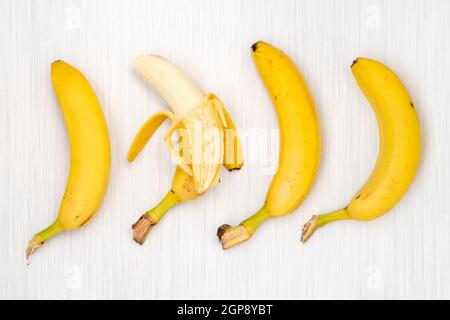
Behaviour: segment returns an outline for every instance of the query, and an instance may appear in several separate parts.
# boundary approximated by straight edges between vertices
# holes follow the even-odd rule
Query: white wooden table
[[[0,196],[0,298],[212,298],[216,299],[235,298],[450,298],[450,197],[449,193],[450,75],[450,1],[343,1],[110,1],[34,1],[0,0]],[[161,140],[166,124],[133,165],[127,164],[126,153],[131,141],[140,126],[152,113],[165,108],[164,101],[133,72],[131,64],[134,57],[144,52],[161,54],[184,68],[202,88],[217,93],[228,107],[237,125],[245,134],[247,167],[238,173],[223,173],[221,184],[201,199],[173,209],[151,233],[145,245],[141,248],[132,242],[130,226],[143,212],[157,203],[169,187],[174,167]],[[273,109],[253,64],[249,51],[250,44],[261,39],[273,43],[291,56],[305,76],[317,104],[323,134],[323,157],[317,183],[302,207],[288,217],[269,222],[260,229],[250,241],[228,251],[222,251],[215,235],[216,228],[223,223],[236,224],[262,205],[277,156],[277,123]],[[370,174],[377,156],[378,132],[373,113],[352,77],[349,66],[356,56],[367,56],[384,62],[393,68],[409,88],[419,114],[423,131],[423,155],[420,170],[409,192],[390,214],[370,223],[344,222],[332,224],[321,230],[305,246],[299,243],[300,226],[314,213],[320,213],[344,206]],[[63,58],[83,71],[95,89],[103,106],[112,141],[112,168],[109,189],[97,218],[86,228],[54,238],[35,254],[29,266],[24,259],[24,249],[32,235],[48,225],[55,218],[64,189],[69,165],[69,146],[62,115],[53,93],[49,73],[51,61]]]

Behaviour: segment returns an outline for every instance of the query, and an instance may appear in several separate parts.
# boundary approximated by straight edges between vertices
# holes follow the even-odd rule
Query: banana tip
[[[352,65],[351,63],[351,68],[357,63],[359,58],[355,58],[357,59],[353,60]]]
[[[258,46],[258,42],[256,42],[252,44],[251,49],[254,53],[256,51]]]
[[[250,233],[248,231],[245,226],[241,225],[235,227],[231,227],[230,225],[225,224],[220,226],[217,231],[217,235],[222,245],[222,249],[227,249],[247,240],[251,237]]]
[[[314,215],[311,218],[308,222],[306,222],[302,229],[301,234],[301,242],[304,243],[308,240],[317,228],[317,221],[318,217]]]
[[[133,234],[133,238],[138,244],[143,245],[151,229],[156,223],[149,215],[145,214],[143,214],[136,223],[132,225]]]
[[[54,60],[56,61],[52,62],[51,67],[51,69],[55,69],[54,68],[65,64],[66,63],[62,60]]]
[[[130,154],[128,156],[127,154],[127,159],[128,163],[132,163],[135,159],[135,156]]]
[[[155,54],[140,54],[135,58],[133,62],[133,66],[137,69],[145,63],[145,62],[157,60],[165,60],[164,58],[159,55]]]
[[[217,236],[219,239],[220,240],[223,235],[226,231],[227,229],[231,228],[231,226],[227,224],[224,224],[220,226],[217,230]]]
[[[139,64],[141,60],[145,59],[146,54],[145,56],[145,54],[142,54],[138,55],[138,56],[134,58],[133,62],[133,66],[135,67]]]
[[[37,237],[33,237],[33,239],[31,239],[26,250],[26,259],[29,260],[30,256],[40,247],[43,245],[43,242],[38,239]]]

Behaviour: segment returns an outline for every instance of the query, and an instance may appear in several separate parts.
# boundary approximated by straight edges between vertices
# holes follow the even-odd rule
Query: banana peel
[[[163,138],[170,153],[178,160],[178,166],[194,179],[195,191],[201,195],[218,182],[220,174],[220,168],[223,164],[228,171],[239,170],[243,165],[242,146],[234,124],[228,112],[218,97],[213,94],[207,94],[204,102],[187,113],[180,118],[170,111],[161,111],[151,116],[139,130],[132,143],[127,156],[129,163],[133,162],[156,131],[167,118],[173,123]],[[176,132],[180,136],[182,148],[178,149],[174,146],[172,137]],[[204,133],[214,136],[211,139],[204,139]],[[206,125],[214,123],[213,127]],[[219,127],[221,130],[212,130]]]

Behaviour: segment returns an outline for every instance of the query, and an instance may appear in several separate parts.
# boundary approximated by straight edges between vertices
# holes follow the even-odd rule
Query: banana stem
[[[316,216],[312,216],[312,218],[303,226],[301,240],[302,242],[306,242],[317,229],[322,227],[329,223],[334,221],[350,219],[346,208],[338,210],[329,213]]]
[[[172,190],[170,190],[160,202],[157,206],[145,213],[155,222],[155,224],[159,222],[160,220],[168,211],[170,209],[178,203],[179,203],[179,199],[178,198]]]
[[[35,235],[30,241],[26,251],[26,258],[28,259],[33,253],[36,250],[44,244],[47,240],[56,235],[64,230],[57,221],[51,225],[45,229]]]
[[[59,224],[60,223],[56,222],[54,223],[42,231],[37,234],[36,233],[36,237],[40,239],[43,243],[49,239],[64,230],[63,229]]]
[[[222,245],[223,249],[227,249],[249,239],[261,224],[265,221],[270,218],[270,216],[266,208],[264,206],[256,213],[247,219],[241,222],[238,226],[232,227],[228,225],[223,225],[218,229],[217,234]]]
[[[160,202],[152,209],[148,211],[143,215],[140,218],[132,227],[133,231],[133,237],[136,242],[142,245],[145,241],[152,227],[158,223],[161,219],[168,211],[170,209],[181,201],[179,199],[176,195],[173,190],[170,190]]]
[[[268,219],[270,218],[270,216],[267,211],[265,207],[262,207],[260,210],[250,217],[240,223],[249,231],[250,236],[258,229],[260,225]]]

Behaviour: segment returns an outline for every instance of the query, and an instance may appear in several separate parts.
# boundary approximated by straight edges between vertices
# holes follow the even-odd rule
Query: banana
[[[62,110],[69,135],[71,156],[70,171],[66,188],[56,221],[46,229],[36,234],[30,242],[26,252],[27,258],[48,239],[63,231],[73,230],[85,225],[92,219],[100,206],[108,183],[110,168],[110,144],[108,132],[102,110],[94,91],[85,77],[77,69],[62,61],[56,61],[51,66],[51,74],[54,90]]]
[[[169,209],[178,203],[192,200],[203,194],[219,181],[222,164],[230,171],[239,169],[243,166],[242,153],[242,148],[233,122],[229,114],[218,97],[211,93],[204,94],[182,70],[167,60],[157,55],[141,55],[135,61],[135,69],[146,81],[158,91],[168,104],[172,111],[162,111],[150,117],[141,128],[134,139],[128,153],[128,161],[132,162],[164,121],[168,119],[173,123],[163,138],[171,154],[179,161],[173,180],[171,189],[157,206],[143,215],[133,226],[133,236],[136,242],[143,244],[152,226],[156,224]],[[177,150],[172,141],[172,135],[178,132],[180,148]]]
[[[303,243],[308,240],[315,230],[333,221],[349,219],[361,221],[368,221],[378,218],[394,207],[408,189],[416,173],[420,157],[420,127],[417,114],[409,94],[401,81],[394,72],[380,62],[364,58],[358,58],[353,62],[351,69],[358,85],[368,100],[375,113],[379,129],[380,141],[378,158],[374,169],[367,181],[350,202],[346,208],[329,213],[312,217],[303,227],[301,239]]]
[[[280,145],[279,168],[273,179],[267,194],[264,206],[256,213],[236,226],[223,225],[218,229],[217,233],[224,250],[249,239],[262,223],[271,218],[287,215],[298,207],[309,192],[317,174],[320,156],[320,131],[314,103],[304,80],[293,62],[283,52],[269,44],[260,41],[254,44],[251,48],[253,59],[261,77],[271,97],[277,114],[280,131]]]

